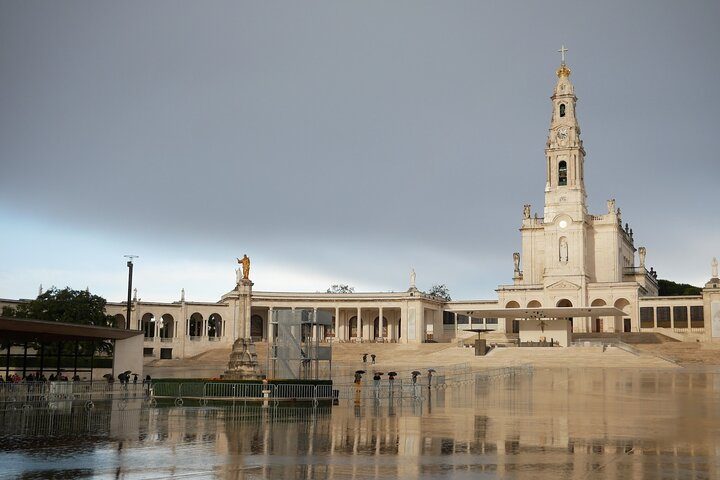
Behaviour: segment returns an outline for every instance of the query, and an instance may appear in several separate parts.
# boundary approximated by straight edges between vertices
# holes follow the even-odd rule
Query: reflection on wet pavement
[[[531,478],[536,479],[635,478],[715,478],[720,476],[720,370],[638,371],[614,369],[552,370],[481,383],[434,390],[420,402],[406,400],[401,403],[341,401],[339,406],[265,408],[247,405],[228,407],[148,407],[132,403],[124,411],[105,403],[88,412],[81,407],[60,406],[57,410],[0,411],[0,478],[221,478],[244,479],[267,478],[305,479],[326,478]]]

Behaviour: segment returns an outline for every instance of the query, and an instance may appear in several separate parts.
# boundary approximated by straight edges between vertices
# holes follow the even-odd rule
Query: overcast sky
[[[250,255],[256,290],[320,291],[335,283],[347,283],[359,290],[406,290],[411,266],[416,269],[419,289],[446,282],[454,298],[495,298],[496,285],[512,282],[512,252],[520,250],[519,227],[525,202],[542,215],[545,146],[560,45],[565,43],[578,100],[578,115],[587,152],[585,177],[591,213],[605,213],[605,200],[614,197],[660,277],[700,285],[710,277],[710,258],[720,255],[719,191],[720,161],[720,1],[575,2],[385,1],[192,2],[1,1],[0,15],[0,298],[34,298],[39,284],[85,288],[117,301],[125,296],[127,273],[123,254],[137,254],[135,284],[144,300],[177,300],[184,286],[189,300],[215,300],[233,287],[236,256]]]

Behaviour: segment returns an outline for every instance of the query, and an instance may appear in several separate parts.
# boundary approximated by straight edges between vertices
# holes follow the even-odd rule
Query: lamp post
[[[128,258],[127,265],[128,269],[128,281],[127,300],[127,304],[126,329],[131,329],[131,326],[132,290],[133,260],[135,258],[139,257],[135,255],[124,255],[125,258]]]

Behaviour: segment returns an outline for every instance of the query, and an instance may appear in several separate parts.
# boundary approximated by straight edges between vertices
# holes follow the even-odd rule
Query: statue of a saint
[[[514,254],[513,252],[514,270],[514,272],[518,273],[521,270],[519,269],[520,263],[520,254],[519,252],[515,252]]]
[[[712,278],[718,278],[718,262],[717,258],[714,257],[711,263],[712,273]]]
[[[523,210],[523,218],[526,219],[530,219],[531,215],[531,205],[529,204],[525,204]]]
[[[615,212],[615,199],[610,199],[608,200],[607,201],[607,208],[608,214],[611,214]]]
[[[568,259],[568,246],[567,241],[565,237],[560,238],[559,249],[559,258],[561,263],[567,263]]]
[[[644,247],[640,247],[639,246],[638,251],[640,266],[642,268],[646,267],[645,266],[646,248]]]
[[[415,268],[411,269],[410,278],[410,287],[412,288],[416,288],[416,274],[414,269]]]
[[[622,219],[621,210],[619,207],[616,212],[618,221],[619,226],[620,225],[622,225]]]
[[[185,300],[185,291],[183,287],[181,290],[181,302],[184,302]]]
[[[250,261],[249,257],[245,254],[242,259],[238,258],[237,260],[240,265],[242,266],[242,277],[245,281],[249,279],[250,269]]]

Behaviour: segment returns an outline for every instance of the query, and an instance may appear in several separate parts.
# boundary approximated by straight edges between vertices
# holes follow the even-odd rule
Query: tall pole
[[[132,287],[133,265],[133,259],[138,257],[134,255],[126,255],[124,256],[130,260],[127,261],[128,273],[128,287],[127,294],[126,317],[126,329],[131,329],[131,320],[132,298]]]

